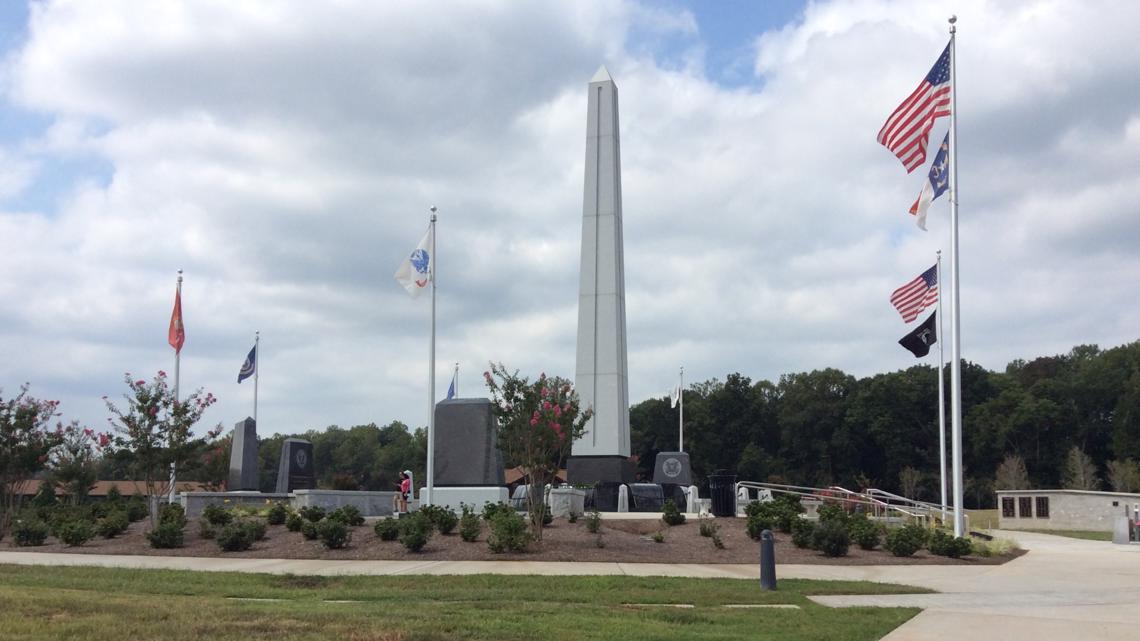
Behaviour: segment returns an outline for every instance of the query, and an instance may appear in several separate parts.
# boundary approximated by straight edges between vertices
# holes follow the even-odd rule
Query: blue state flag
[[[454,376],[447,393],[446,399],[450,400],[456,397],[456,381]]]
[[[250,351],[240,369],[237,382],[240,383],[251,376],[256,372],[257,364],[257,345],[255,345]]]

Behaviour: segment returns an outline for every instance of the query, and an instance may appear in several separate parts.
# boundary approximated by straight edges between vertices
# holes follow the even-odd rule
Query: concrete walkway
[[[924,611],[886,637],[886,641],[925,641],[935,639],[1066,641],[1140,639],[1140,546],[1123,546],[1030,533],[1002,532],[998,535],[1016,539],[1032,553],[999,566],[866,566],[778,565],[777,577],[834,580],[862,580],[920,586],[937,590],[940,594],[813,597],[816,602],[833,607],[880,606],[924,607]],[[0,552],[0,563],[32,565],[60,565],[317,575],[492,574],[675,576],[706,578],[758,578],[758,565],[727,565],[489,561],[339,561],[96,555],[23,552]]]

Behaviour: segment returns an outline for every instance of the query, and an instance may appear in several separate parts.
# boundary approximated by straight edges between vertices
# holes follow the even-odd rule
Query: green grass
[[[984,510],[967,510],[966,512],[969,517],[969,527],[973,530],[985,530],[998,529],[999,518],[998,509],[988,509]]]
[[[917,613],[916,609],[890,608],[829,609],[810,602],[805,595],[832,594],[917,593],[924,589],[860,582],[780,581],[778,592],[761,592],[755,580],[616,577],[452,576],[323,577],[92,568],[0,565],[0,640],[71,639],[119,641],[133,639],[277,641],[343,639],[354,641],[421,641],[451,639],[583,639],[635,641],[653,639],[755,639],[760,629],[765,639],[784,641],[815,639],[855,640],[878,639]],[[723,609],[722,604],[794,603],[802,609]],[[693,609],[627,607],[628,603],[689,603]]]
[[[1060,530],[1038,529],[1022,529],[1020,528],[1016,531],[1022,531],[1060,536],[1079,539],[1099,541],[1112,541],[1113,536],[1113,532],[1074,530]]]

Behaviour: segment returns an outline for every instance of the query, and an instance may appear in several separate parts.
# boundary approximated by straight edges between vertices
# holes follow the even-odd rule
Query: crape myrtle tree
[[[28,395],[28,384],[24,384],[15,397],[4,399],[0,389],[0,494],[0,537],[6,532],[13,514],[18,507],[20,491],[28,480],[45,467],[49,452],[61,442],[61,434],[48,429],[48,423],[56,413],[58,401],[36,399]]]
[[[166,373],[160,370],[152,381],[134,380],[129,373],[123,378],[131,391],[123,396],[128,403],[122,410],[104,397],[106,405],[112,416],[107,420],[116,428],[112,441],[114,447],[131,451],[133,473],[144,482],[150,501],[150,516],[152,528],[157,526],[158,497],[166,495],[172,490],[170,472],[172,466],[182,466],[218,437],[223,428],[220,424],[203,437],[194,438],[192,430],[206,409],[216,401],[214,396],[199,389],[180,401],[166,382]]]
[[[491,370],[484,373],[485,382],[492,397],[492,410],[497,420],[497,443],[506,457],[525,468],[529,474],[528,508],[534,539],[541,541],[544,510],[545,486],[550,483],[570,452],[573,442],[584,434],[586,424],[593,415],[592,408],[581,409],[578,395],[569,380],[558,377],[548,378],[543,372],[535,382],[519,376],[517,370],[510,373],[503,364],[490,363]]]
[[[50,480],[59,486],[69,497],[72,504],[83,504],[98,477],[98,465],[102,450],[110,446],[110,438],[108,434],[96,432],[89,428],[82,427],[78,421],[72,421],[68,426],[57,425],[56,433],[60,438],[60,443],[49,452]]]

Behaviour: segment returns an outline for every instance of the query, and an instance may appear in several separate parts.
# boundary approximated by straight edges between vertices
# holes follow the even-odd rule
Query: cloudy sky
[[[886,117],[923,77],[947,43],[947,4],[865,0],[826,2],[384,2],[70,1],[0,4],[0,385],[8,396],[27,380],[38,397],[60,399],[64,418],[105,426],[102,395],[120,396],[124,371],[143,377],[174,367],[166,336],[178,269],[185,270],[182,389],[203,387],[221,398],[206,422],[232,424],[252,411],[253,386],[235,379],[256,330],[262,335],[259,417],[263,434],[395,420],[426,425],[429,300],[409,298],[391,275],[426,230],[429,206],[439,207],[438,396],[445,394],[453,364],[460,362],[460,395],[482,395],[480,375],[491,359],[523,370],[573,376],[587,83],[603,62],[619,84],[630,393],[634,403],[664,393],[682,364],[690,382],[738,371],[756,379],[832,366],[860,376],[905,368],[916,360],[895,343],[907,330],[887,297],[950,249],[947,198],[936,201],[925,233],[907,215],[927,168],[910,173],[874,138]],[[951,10],[959,14],[958,83],[963,357],[990,368],[1088,343],[1109,347],[1140,338],[1140,170],[1140,3],[961,0]]]

